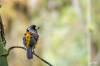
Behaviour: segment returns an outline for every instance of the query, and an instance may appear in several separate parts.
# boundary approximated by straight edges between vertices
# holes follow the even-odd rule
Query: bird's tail
[[[28,59],[32,59],[33,58],[32,49],[33,48],[28,48],[27,51],[27,57]]]

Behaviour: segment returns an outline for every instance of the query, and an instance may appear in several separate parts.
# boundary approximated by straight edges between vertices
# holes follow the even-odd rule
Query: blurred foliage
[[[92,53],[93,57],[93,61],[94,61],[98,62],[95,64],[94,62],[94,66],[100,66],[100,57],[99,59],[100,51],[100,44],[99,46],[100,42],[100,38],[99,33],[100,35],[100,29],[99,31],[100,27],[100,21],[99,23],[100,19],[100,15],[99,17],[100,14],[99,9],[100,11],[99,3],[100,1],[98,0],[94,1],[96,0],[92,0],[92,16],[93,14],[92,22],[93,20],[92,25],[92,30],[93,28],[92,33],[92,48],[93,52]]]
[[[97,17],[100,15],[98,14],[95,16],[93,16],[92,22],[88,24],[88,2],[90,0],[9,0],[11,1],[6,0],[2,2],[3,7],[0,10],[0,14],[1,14],[4,21],[5,28],[6,34],[7,44],[7,48],[15,45],[19,45],[23,46],[22,42],[22,38],[24,34],[27,27],[32,24],[37,24],[35,25],[40,26],[39,32],[40,34],[40,39],[36,47],[37,47],[36,50],[37,53],[48,61],[55,66],[88,66],[88,59],[89,53],[88,49],[89,43],[88,45],[87,41],[89,42],[87,38],[89,38],[91,37],[86,34],[90,33],[89,34],[91,33],[94,39],[99,41],[99,36],[97,39],[97,37],[99,34],[99,32],[94,32],[100,30],[96,27],[98,26],[99,28],[99,20],[96,24],[95,18],[97,21]],[[13,51],[12,51],[9,57],[8,56],[9,66],[14,66],[12,65],[19,66],[34,66],[32,65],[39,66],[47,66],[41,62],[36,58],[35,59],[35,56],[33,60],[28,60],[25,55],[25,52],[21,50],[17,49]],[[93,12],[95,12],[95,7],[99,9],[99,5],[98,7],[94,6],[97,2],[94,0],[96,2],[93,2]],[[15,4],[16,8],[14,6]],[[94,15],[97,13],[93,14]],[[99,30],[94,30],[97,29]]]

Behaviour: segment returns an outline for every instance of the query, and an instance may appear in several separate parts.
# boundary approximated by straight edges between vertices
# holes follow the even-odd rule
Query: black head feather
[[[36,25],[32,25],[31,24],[30,29],[36,30]]]

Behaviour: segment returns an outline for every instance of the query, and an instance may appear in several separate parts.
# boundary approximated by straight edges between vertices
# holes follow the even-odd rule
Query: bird
[[[37,29],[38,31],[39,27],[37,28],[36,29],[36,25],[33,25],[29,26],[26,30],[26,32],[23,37],[23,43],[27,50],[27,57],[28,59],[32,59],[33,57],[33,52],[35,48],[35,44],[36,45],[39,38],[39,35]]]

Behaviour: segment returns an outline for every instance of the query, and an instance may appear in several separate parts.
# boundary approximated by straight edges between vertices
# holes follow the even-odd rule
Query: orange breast
[[[26,47],[28,48],[30,46],[31,34],[30,32],[26,32],[26,36],[25,34],[26,38]]]

